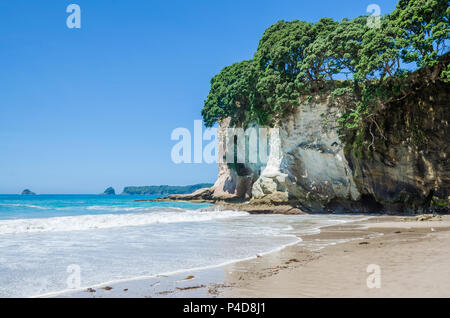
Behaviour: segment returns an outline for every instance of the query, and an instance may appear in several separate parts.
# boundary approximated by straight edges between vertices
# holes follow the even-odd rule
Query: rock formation
[[[208,194],[214,201],[249,200],[252,204],[291,205],[308,212],[376,212],[387,213],[435,211],[448,212],[450,199],[450,127],[450,84],[439,81],[425,85],[421,81],[422,76],[419,71],[415,76],[418,84],[403,98],[392,102],[381,111],[382,118],[376,124],[384,129],[371,144],[360,142],[354,132],[343,132],[338,121],[348,102],[344,100],[335,100],[329,95],[317,95],[307,103],[302,104],[282,122],[270,130],[270,150],[269,159],[266,165],[242,164],[238,170],[235,165],[220,163],[218,179],[214,187],[208,190]],[[223,157],[225,152],[225,140],[230,121],[223,120],[219,129],[219,157]]]
[[[158,195],[181,194],[188,194],[196,191],[203,188],[208,188],[212,186],[212,184],[206,183],[197,184],[184,186],[171,186],[167,185],[153,186],[131,186],[125,187],[122,194],[127,195]]]
[[[108,187],[104,192],[103,194],[106,195],[115,195],[116,193],[115,194],[115,189],[111,187]]]
[[[247,159],[255,152],[249,149],[249,136],[245,137],[245,142],[237,141],[228,128],[240,127],[242,123],[232,122],[230,118],[221,121],[218,130],[218,147],[219,169],[218,178],[213,187],[199,190],[192,194],[170,196],[162,200],[189,200],[199,202],[214,202],[230,209],[234,207],[251,212],[278,211],[282,213],[327,212],[413,213],[450,211],[450,110],[450,83],[440,80],[430,80],[429,70],[421,69],[410,76],[402,85],[405,90],[400,97],[393,97],[378,110],[377,117],[362,126],[359,130],[343,128],[339,120],[346,110],[356,108],[357,95],[348,94],[339,98],[328,93],[318,93],[308,99],[302,100],[295,110],[273,127],[268,129],[268,160],[255,162]],[[225,156],[230,146],[235,150],[245,147],[246,161],[242,163],[226,163]],[[265,143],[260,133],[258,144]],[[259,127],[253,123],[250,128]]]
[[[24,195],[35,195],[37,194],[28,189],[24,189],[26,190],[23,190],[21,194]]]

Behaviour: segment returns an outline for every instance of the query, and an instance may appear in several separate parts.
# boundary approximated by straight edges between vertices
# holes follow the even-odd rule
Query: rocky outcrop
[[[249,200],[252,195],[252,189],[253,183],[259,178],[256,169],[249,164],[238,164],[231,166],[224,161],[226,161],[227,139],[228,129],[231,127],[229,118],[222,121],[218,129],[218,178],[214,185],[211,189],[212,193],[212,199],[215,201],[230,201]]]
[[[411,91],[403,97],[390,103],[381,110],[376,123],[367,126],[366,141],[353,131],[343,132],[338,119],[353,100],[337,100],[328,95],[317,95],[308,102],[301,105],[283,121],[269,131],[270,136],[269,159],[265,165],[220,163],[218,180],[208,193],[214,201],[249,200],[252,205],[293,206],[308,212],[376,212],[388,213],[433,211],[448,212],[450,199],[450,137],[449,122],[450,84],[439,81],[424,84],[419,71],[416,75],[417,84],[412,85]],[[221,123],[219,130],[219,157],[224,155],[226,147],[225,140],[230,121],[226,120]]]
[[[208,188],[212,186],[212,184],[206,183],[197,184],[184,186],[171,186],[167,185],[151,186],[131,186],[125,187],[122,193],[124,195],[159,195],[182,194],[189,194],[200,189]]]
[[[356,130],[343,129],[339,121],[345,111],[356,108],[357,97],[352,95],[334,98],[329,94],[322,93],[300,101],[300,105],[288,116],[266,132],[268,137],[268,160],[248,161],[250,155],[260,150],[249,150],[249,138],[245,136],[245,142],[238,142],[228,129],[241,127],[241,123],[232,123],[230,118],[221,121],[218,131],[218,144],[219,172],[217,180],[213,187],[199,190],[190,195],[174,195],[158,200],[179,201],[210,202],[227,209],[237,209],[255,213],[301,214],[305,212],[420,213],[428,211],[450,213],[450,110],[450,84],[440,80],[430,80],[430,70],[422,69],[413,74],[401,85],[402,95],[391,99],[380,107],[375,116]],[[244,148],[246,159],[243,163],[227,163],[225,157],[230,147],[237,150]],[[259,133],[258,144],[264,143],[264,135]],[[253,123],[252,128],[261,128]]]
[[[110,187],[109,187],[104,191],[103,195],[115,195],[116,193],[114,188]]]
[[[213,197],[213,192],[212,188],[205,188],[197,190],[193,193],[189,194],[178,194],[170,195],[166,197],[162,197],[155,199],[144,199],[134,200],[137,202],[154,202],[177,201],[187,201],[201,203],[213,203],[216,201]]]
[[[37,194],[28,189],[26,189],[22,191],[21,195],[35,195]]]
[[[301,215],[308,214],[298,208],[292,206],[288,204],[280,205],[267,204],[237,203],[222,203],[224,202],[216,204],[216,209],[231,211],[244,211],[250,214],[271,214],[294,215]]]
[[[213,197],[219,200],[227,200],[238,197],[249,199],[253,205],[263,205],[282,206],[288,204],[292,206],[298,206],[307,211],[324,212],[328,203],[335,198],[347,198],[351,200],[358,200],[361,195],[357,188],[352,176],[352,172],[344,152],[345,146],[339,137],[337,120],[340,116],[341,111],[338,105],[325,98],[299,107],[296,112],[290,116],[277,127],[269,129],[269,154],[267,163],[255,169],[249,165],[242,169],[245,173],[240,174],[234,170],[227,163],[220,163],[218,180],[213,188]],[[225,152],[221,145],[226,138],[225,129],[228,123],[222,123],[219,130],[219,153]],[[324,124],[324,117],[328,122]],[[241,185],[241,191],[238,186]]]
[[[344,151],[344,146],[339,137],[337,119],[341,116],[339,105],[331,102],[329,97],[322,100],[318,99],[300,107],[285,121],[281,123],[278,127],[271,130],[270,153],[267,165],[253,186],[252,193],[253,198],[260,201],[269,199],[273,202],[289,201],[293,203],[298,203],[305,209],[311,211],[323,211],[329,201],[335,198],[347,198],[351,200],[358,200],[360,193],[356,187],[349,164],[346,159]],[[327,122],[323,122],[326,117]]]
[[[450,84],[439,81],[432,83],[426,83],[427,76],[422,71],[415,74],[417,84],[410,88],[411,92],[402,99],[394,101],[381,111],[379,123],[383,129],[383,136],[375,140],[372,151],[368,150],[366,145],[356,152],[352,147],[358,144],[358,136],[352,135],[346,137],[346,157],[352,172],[353,179],[361,195],[361,199],[375,209],[387,212],[424,212],[429,211],[450,212],[450,163],[449,159],[450,149]],[[342,203],[337,200],[329,205],[334,208]]]

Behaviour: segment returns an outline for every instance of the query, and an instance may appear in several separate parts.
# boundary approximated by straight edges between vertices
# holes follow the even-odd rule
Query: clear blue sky
[[[201,182],[214,182],[217,171],[216,165],[200,164],[176,165],[171,162],[170,151],[175,142],[169,140],[172,129],[179,127],[193,128],[193,121],[201,118],[200,112],[209,90],[210,78],[225,66],[252,57],[262,34],[267,27],[281,19],[288,20],[299,19],[313,22],[322,17],[340,19],[365,14],[368,4],[375,3],[380,6],[383,14],[392,12],[397,0],[307,0],[184,0],[73,0],[69,1],[55,0],[15,0],[0,2],[0,193],[17,193],[28,187],[37,193],[100,193],[108,186],[113,186],[120,192],[125,185],[191,184]],[[79,4],[82,10],[82,28],[78,30],[66,28],[66,7],[71,3]]]

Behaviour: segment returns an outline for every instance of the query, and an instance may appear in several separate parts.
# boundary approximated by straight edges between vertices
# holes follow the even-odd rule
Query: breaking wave
[[[166,212],[139,213],[112,215],[113,214],[97,215],[88,215],[59,217],[40,219],[29,219],[7,220],[0,221],[0,235],[9,234],[47,232],[81,231],[85,230],[137,226],[142,226],[154,224],[193,222],[198,222],[239,217],[249,215],[245,212],[228,211],[216,212],[200,212],[196,211],[174,212]]]
[[[50,209],[49,207],[38,206],[36,205],[26,204],[22,204],[4,203],[0,203],[0,206],[11,207],[21,207],[32,208],[39,209],[43,210]]]

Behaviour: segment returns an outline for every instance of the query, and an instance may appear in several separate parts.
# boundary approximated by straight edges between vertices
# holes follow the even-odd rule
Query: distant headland
[[[122,194],[127,195],[159,195],[182,194],[186,194],[191,193],[203,188],[209,188],[213,186],[213,184],[207,183],[202,183],[200,184],[191,185],[183,186],[171,186],[167,185],[153,186],[131,186],[125,187]]]

